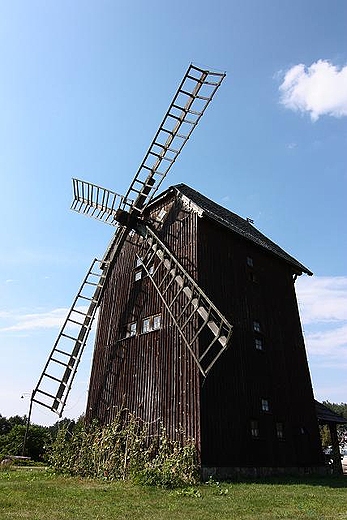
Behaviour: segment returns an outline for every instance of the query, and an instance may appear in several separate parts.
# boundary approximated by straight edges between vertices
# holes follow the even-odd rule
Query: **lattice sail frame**
[[[225,76],[225,73],[213,72],[190,65],[148,150],[124,198],[112,191],[88,182],[73,179],[74,199],[71,208],[76,211],[113,225],[117,228],[102,260],[94,261],[73,303],[31,397],[28,425],[33,401],[50,409],[61,417],[98,307],[101,301],[103,292],[111,267],[121,250],[130,230],[116,222],[115,215],[119,209],[140,217],[153,197],[197,125]],[[199,315],[203,320],[202,328],[214,329],[214,339],[203,354],[195,353],[193,346],[195,339],[186,337],[182,326],[172,313],[170,302],[166,300],[154,277],[151,278],[164,303],[177,325],[181,335],[205,376],[227,345],[230,334],[229,325],[198,287],[192,279],[187,278],[187,273],[173,277],[176,285],[183,279],[181,291],[188,299],[188,303],[193,309],[193,314]],[[93,288],[89,296],[90,302],[86,311],[81,312],[82,319],[76,318],[79,314],[78,302],[86,287]],[[206,362],[216,343],[220,345],[212,361]],[[90,282],[90,277],[95,277],[94,268],[95,262],[98,263],[97,282]],[[170,253],[170,262],[175,263],[177,271],[182,268]],[[166,252],[161,263],[165,266],[167,261]],[[154,243],[159,244],[157,237],[153,237],[153,251]],[[79,329],[72,333],[68,332],[71,327]]]
[[[69,311],[37,384],[32,394],[31,400],[53,411],[61,416],[64,408],[83,352],[87,341],[100,300],[103,288],[106,281],[109,265],[102,265],[101,260],[94,259],[85,277]]]
[[[168,313],[175,324],[186,346],[193,357],[201,373],[205,378],[218,359],[228,346],[233,327],[203,291],[180,263],[155,233],[152,229],[146,226],[146,237],[142,241],[142,246],[138,257],[146,273],[149,277],[163,302]],[[202,333],[204,337],[204,345],[201,341],[197,348],[196,341]],[[194,322],[198,324],[197,328],[189,326]]]
[[[116,212],[120,205],[124,203],[124,197],[112,191],[97,185],[88,182],[73,178],[73,190],[74,198],[70,209],[89,216],[113,226],[118,226],[116,219],[115,221]],[[128,204],[132,203],[130,200]]]
[[[205,111],[225,77],[226,73],[213,72],[201,69],[191,64],[188,69],[150,146],[127,192],[121,205],[121,209],[143,211],[149,203],[158,189],[200,120]],[[131,207],[128,201],[134,199],[134,203]]]
[[[130,212],[142,213],[157,191],[188,140],[225,77],[225,73],[212,72],[190,65],[171,103],[129,188],[124,197],[110,190],[89,182],[73,179],[74,198],[71,208],[76,211],[101,220],[112,225],[117,225],[114,219],[117,208]]]

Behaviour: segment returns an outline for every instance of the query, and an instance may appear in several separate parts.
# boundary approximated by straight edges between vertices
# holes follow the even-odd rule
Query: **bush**
[[[27,440],[25,450],[25,455],[36,461],[42,461],[44,457],[44,453],[47,445],[51,442],[50,437],[46,428],[36,425],[30,425],[28,432]],[[8,433],[0,435],[0,452],[6,455],[21,455],[23,450],[23,445],[26,428],[26,426],[19,424],[15,424]]]
[[[77,423],[72,434],[64,427],[59,431],[56,439],[49,450],[48,459],[50,464],[55,471],[77,476],[116,480],[120,479],[125,480],[132,479],[143,484],[167,487],[173,487],[195,483],[197,478],[196,452],[193,442],[186,442],[182,445],[176,441],[170,440],[162,427],[157,435],[150,437],[148,433],[148,425],[128,413],[126,421],[121,412],[112,423],[101,427],[95,423],[87,427],[82,420]]]
[[[140,468],[136,476],[136,480],[142,484],[159,486],[169,488],[184,486],[194,484],[197,480],[198,476],[196,450],[194,443],[181,444],[177,441],[173,441],[168,438],[164,429],[162,428],[155,443],[152,447],[152,455],[145,460],[142,468]]]

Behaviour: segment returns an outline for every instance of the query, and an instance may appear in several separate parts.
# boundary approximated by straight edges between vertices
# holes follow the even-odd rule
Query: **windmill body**
[[[207,376],[203,376],[191,352],[187,349],[150,278],[155,277],[156,257],[148,272],[141,262],[142,244],[134,235],[129,238],[110,275],[100,310],[87,412],[88,421],[96,418],[107,424],[123,406],[150,424],[154,432],[161,422],[172,439],[194,438],[200,454],[202,467],[217,467],[222,474],[256,471],[269,473],[281,467],[285,471],[308,467],[318,467],[321,463],[321,450],[312,390],[295,293],[294,281],[297,276],[310,271],[259,232],[247,221],[223,208],[185,185],[177,185],[166,191],[148,206],[146,218],[158,235],[233,325],[231,344],[213,365]],[[186,297],[182,294],[174,303],[176,316],[183,312],[180,323],[187,321],[188,314],[184,312]],[[205,348],[207,332],[198,336],[191,346],[197,358]],[[188,325],[195,331],[202,319],[197,315]]]

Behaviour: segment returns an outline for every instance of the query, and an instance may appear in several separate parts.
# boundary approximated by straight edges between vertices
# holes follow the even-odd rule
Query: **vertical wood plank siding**
[[[112,271],[103,299],[99,316],[87,409],[87,421],[97,417],[103,423],[110,421],[121,408],[125,408],[143,420],[151,424],[151,433],[155,433],[159,425],[163,424],[172,439],[194,438],[199,447],[200,439],[199,375],[193,359],[178,333],[150,280],[144,275],[140,281],[134,281],[136,255],[140,248],[131,237],[127,242]],[[196,215],[183,211],[178,203],[171,198],[151,209],[151,215],[157,214],[163,207],[168,213],[162,228],[158,233],[184,266],[194,273],[196,261]],[[161,329],[141,334],[141,319],[161,313]],[[137,321],[137,334],[133,337],[124,338],[124,329],[127,323]],[[182,306],[182,301],[178,299],[176,306]]]
[[[198,250],[199,282],[234,326],[231,345],[206,379],[201,392],[202,459],[205,465],[222,466],[292,466],[306,466],[321,464],[321,450],[312,389],[297,305],[291,266],[237,235],[206,219],[200,219],[198,231]],[[261,332],[258,336],[263,340],[263,350],[256,349],[253,321],[260,322]],[[259,437],[254,439],[251,434],[251,419],[259,422]],[[277,438],[276,425],[279,421],[284,425],[284,439]],[[262,397],[269,401],[269,412],[262,411],[261,404]],[[247,257],[253,258],[253,267],[247,266]]]

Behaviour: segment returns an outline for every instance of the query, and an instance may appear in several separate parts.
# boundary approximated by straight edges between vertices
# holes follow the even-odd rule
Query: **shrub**
[[[50,464],[55,471],[83,477],[101,478],[109,480],[121,480],[133,479],[142,484],[169,487],[174,487],[193,484],[197,479],[196,449],[193,442],[180,443],[169,439],[162,426],[156,436],[149,436],[149,429],[147,424],[129,413],[124,420],[124,413],[119,413],[111,423],[102,427],[95,423],[86,426],[82,420],[77,423],[72,434],[68,430],[66,426],[60,430],[49,451],[48,458]]]
[[[39,461],[43,461],[46,445],[50,443],[50,437],[46,428],[38,425],[30,425],[28,432],[26,445],[25,448],[25,455],[29,456],[32,460]],[[15,424],[8,433],[0,435],[0,452],[9,455],[21,455],[23,450],[23,443],[26,430],[26,426],[19,424]]]

